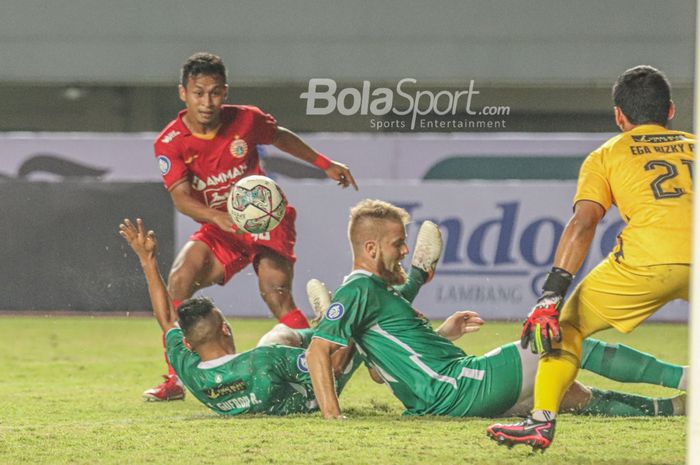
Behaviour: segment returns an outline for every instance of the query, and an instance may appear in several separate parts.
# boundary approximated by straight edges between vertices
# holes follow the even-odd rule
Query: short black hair
[[[186,87],[188,81],[191,77],[195,77],[200,75],[215,76],[220,76],[226,83],[227,79],[227,72],[224,64],[221,58],[214,54],[206,52],[198,52],[188,58],[181,68],[181,78],[180,82],[183,87]]]
[[[641,65],[627,70],[618,77],[613,87],[612,92],[614,104],[618,107],[631,123],[635,125],[653,123],[664,126],[668,125],[668,115],[671,102],[671,86],[665,75],[656,68],[645,65]]]
[[[207,323],[210,319],[213,311],[215,307],[211,299],[202,297],[198,297],[184,300],[177,309],[178,319],[178,323],[184,334],[188,340],[193,339],[189,343],[201,342],[202,337],[200,328],[203,323]],[[208,324],[203,326],[209,326]]]

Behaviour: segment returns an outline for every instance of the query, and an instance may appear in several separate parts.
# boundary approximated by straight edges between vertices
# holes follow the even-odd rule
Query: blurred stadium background
[[[664,70],[673,84],[678,113],[672,127],[692,131],[692,88],[696,5],[690,1],[619,0],[611,3],[541,1],[465,2],[326,2],[314,0],[198,3],[166,0],[110,2],[81,0],[44,1],[5,2],[1,19],[0,117],[0,196],[4,217],[0,229],[6,245],[0,253],[2,310],[148,311],[147,295],[134,258],[123,248],[115,228],[123,217],[141,216],[161,236],[164,271],[195,225],[175,213],[160,178],[151,147],[154,137],[183,107],[176,94],[179,66],[190,53],[205,50],[220,54],[229,68],[230,102],[256,105],[275,116],[280,124],[302,134],[316,148],[351,166],[361,187],[361,193],[343,192],[318,177],[319,173],[269,149],[263,161],[299,210],[295,293],[300,297],[307,278],[319,277],[334,287],[350,266],[344,231],[348,207],[364,196],[382,197],[410,208],[417,220],[431,218],[440,222],[448,239],[440,276],[416,303],[429,316],[442,317],[457,307],[477,308],[493,319],[519,318],[532,299],[569,212],[578,166],[587,153],[616,131],[609,88],[619,73],[637,64],[649,64]],[[432,121],[500,120],[498,128],[410,129],[410,115],[308,115],[304,98],[312,78],[334,79],[339,88],[362,89],[363,81],[393,90],[404,77],[417,80],[407,91],[456,92],[475,87],[472,108],[507,107],[509,113],[493,117],[468,116],[462,104],[457,115],[425,115]],[[206,291],[230,315],[267,316],[249,269],[228,287]],[[615,212],[608,214],[587,267],[607,252],[619,226]],[[660,320],[687,321],[686,305],[673,305],[658,314]],[[397,110],[406,110],[407,100],[396,99]],[[393,126],[378,131],[377,121]]]

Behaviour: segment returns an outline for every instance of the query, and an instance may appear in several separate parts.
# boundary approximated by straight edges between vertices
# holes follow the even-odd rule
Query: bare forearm
[[[580,268],[587,255],[594,236],[596,228],[595,225],[591,226],[585,226],[578,223],[577,219],[573,217],[566,227],[559,242],[555,256],[554,266],[562,269],[572,274],[576,274]]]
[[[447,325],[447,320],[446,322],[443,322],[443,324],[435,330],[437,334],[451,341],[458,339],[459,338],[452,336],[454,335],[449,334],[445,328],[446,323]]]
[[[330,352],[313,344],[313,342],[308,351],[307,360],[313,388],[321,412],[325,418],[336,418],[340,417],[340,408],[339,403],[335,389]]]
[[[171,300],[168,294],[166,286],[160,273],[158,267],[155,257],[141,259],[141,265],[147,282],[150,299],[154,314],[164,332],[173,327],[176,319],[172,306]]]
[[[285,128],[280,127],[272,144],[277,148],[297,158],[309,163],[313,163],[318,153],[308,145],[293,132]]]
[[[180,212],[196,221],[208,223],[215,223],[214,219],[216,215],[224,213],[208,207],[190,196],[180,195],[173,195],[173,202],[176,209]]]
[[[285,128],[278,127],[272,143],[275,147],[299,159],[312,164],[316,166],[324,172],[328,178],[338,182],[338,185],[344,188],[351,186],[356,190],[359,190],[357,184],[349,168],[345,165],[332,160],[324,156],[313,149],[294,133]]]

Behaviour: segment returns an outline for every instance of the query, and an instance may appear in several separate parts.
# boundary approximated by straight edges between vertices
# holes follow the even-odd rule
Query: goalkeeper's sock
[[[283,317],[279,318],[279,322],[293,329],[300,329],[309,328],[309,323],[306,317],[299,308],[295,308],[287,312]]]
[[[613,416],[620,417],[645,416],[670,416],[674,415],[674,402],[673,398],[653,398],[613,391],[606,391],[592,388],[592,396],[590,402],[578,412],[583,415]],[[675,414],[683,414],[679,412]]]
[[[546,411],[554,413],[559,411],[561,400],[563,396],[575,378],[579,368],[579,363],[577,358],[573,353],[561,350],[556,353],[545,356],[540,360],[536,377],[534,393],[535,397],[533,408],[533,417],[541,421],[537,411]]]
[[[668,363],[660,360],[650,354],[639,351],[622,344],[612,344],[589,338],[584,341],[581,368],[591,371],[607,378],[622,382],[645,383],[680,389],[685,389],[685,367]]]

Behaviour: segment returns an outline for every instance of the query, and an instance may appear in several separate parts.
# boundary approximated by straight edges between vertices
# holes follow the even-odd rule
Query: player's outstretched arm
[[[478,313],[471,311],[458,311],[446,319],[440,327],[436,331],[437,333],[451,341],[454,341],[460,338],[465,334],[478,331],[485,322],[480,317]]]
[[[343,419],[340,409],[338,398],[335,389],[335,385],[331,358],[334,351],[340,347],[340,346],[327,340],[319,338],[314,338],[311,343],[307,351],[307,363],[312,382],[313,390],[323,416],[327,419]]]
[[[348,167],[341,163],[331,160],[314,150],[309,146],[298,136],[294,132],[282,127],[278,127],[272,142],[275,147],[295,157],[312,164],[323,170],[328,177],[338,182],[338,184],[344,188],[351,186],[356,190],[359,189]]]
[[[225,231],[230,232],[235,231],[236,227],[227,212],[222,211],[210,208],[194,198],[191,193],[191,185],[187,182],[180,182],[173,187],[170,191],[171,198],[176,209],[182,213],[197,221],[213,224]]]
[[[598,224],[606,212],[601,205],[593,201],[583,200],[576,203],[573,215],[566,227],[559,242],[555,256],[554,266],[548,275],[543,287],[543,292],[524,324],[521,336],[521,344],[524,349],[531,343],[531,350],[536,353],[550,353],[552,346],[552,340],[559,342],[561,338],[558,322],[561,308],[567,291],[573,279],[574,275],[580,268],[588,252]]]
[[[143,221],[139,218],[134,225],[129,219],[125,219],[119,227],[119,232],[138,257],[147,282],[152,307],[157,320],[165,333],[175,325],[175,316],[166,286],[160,273],[156,259],[157,245],[156,234],[152,231],[145,232]]]
[[[583,200],[576,203],[573,215],[567,224],[558,245],[555,256],[554,267],[563,269],[573,275],[577,273],[586,257],[593,239],[598,224],[604,216],[605,211],[601,205],[595,202],[586,200]]]

